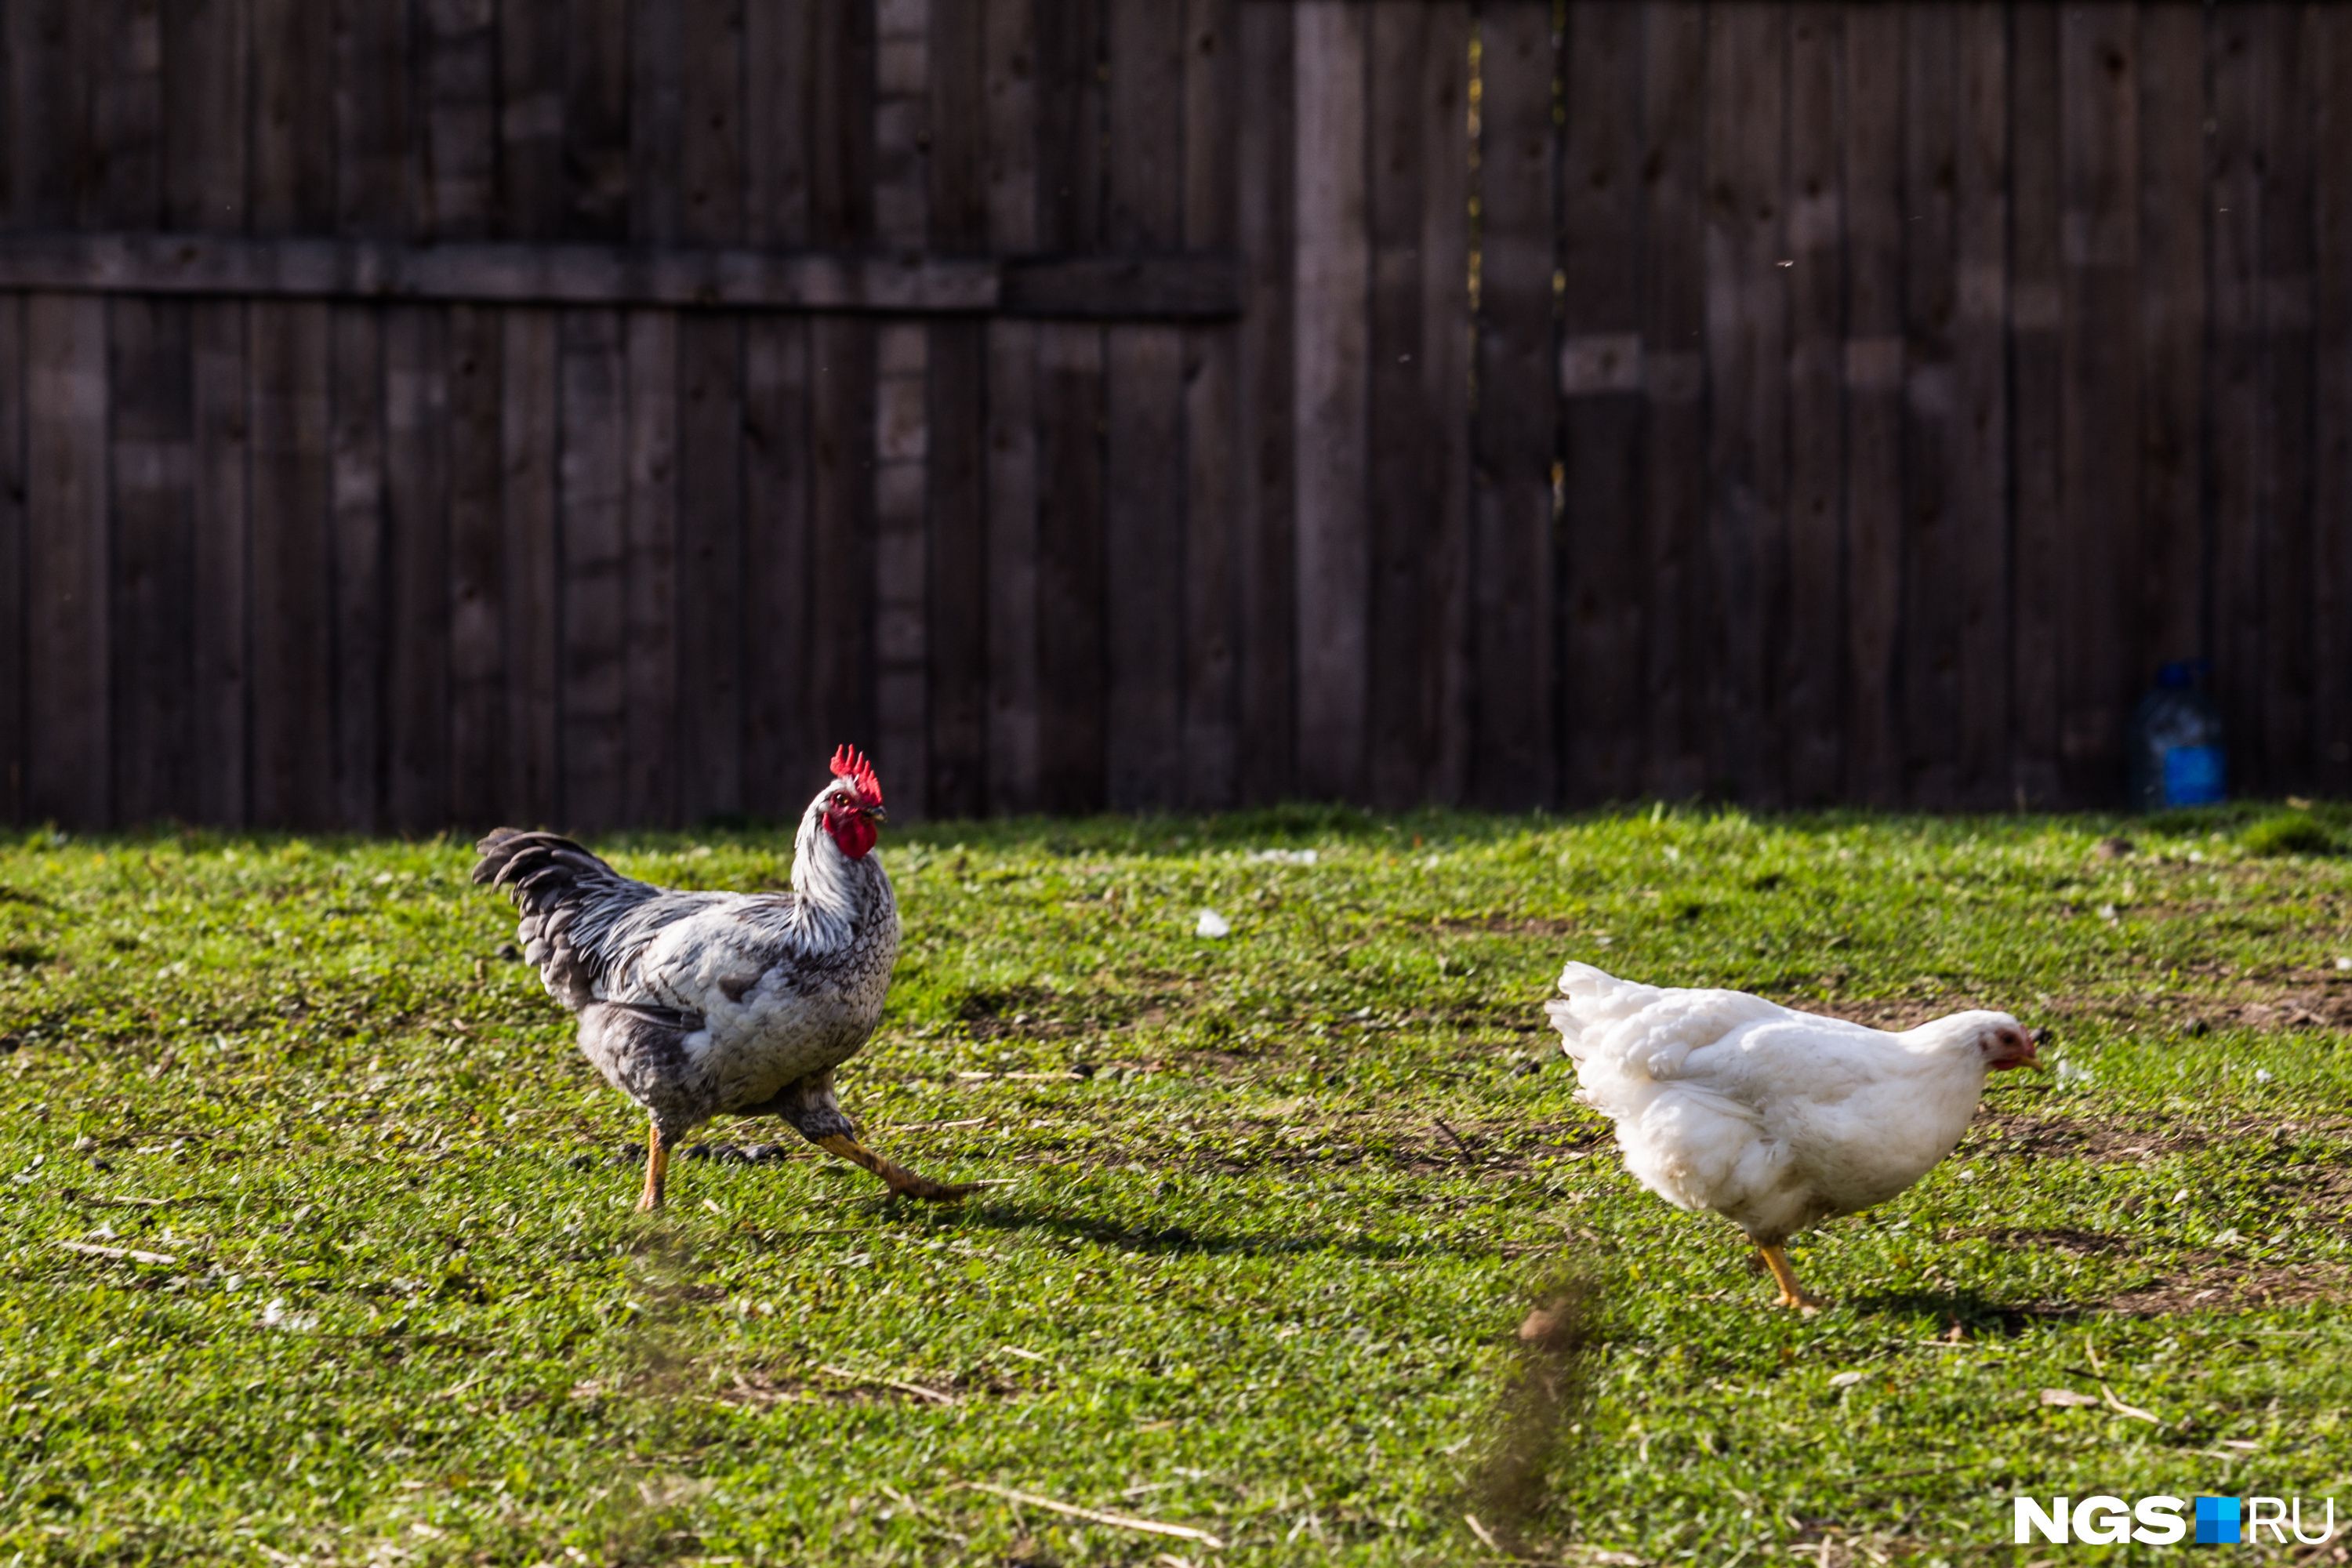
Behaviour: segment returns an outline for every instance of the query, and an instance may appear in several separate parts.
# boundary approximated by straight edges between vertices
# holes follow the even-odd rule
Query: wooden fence
[[[0,817],[80,826],[152,820],[407,831],[511,820],[595,827],[795,812],[837,741],[870,746],[895,808],[922,814],[1226,805],[1297,796],[1519,806],[1648,795],[1990,806],[2113,799],[2127,708],[2161,658],[2210,657],[2242,787],[2346,791],[2352,776],[2352,11],[2322,5],[1806,5],[1416,0],[0,0]]]

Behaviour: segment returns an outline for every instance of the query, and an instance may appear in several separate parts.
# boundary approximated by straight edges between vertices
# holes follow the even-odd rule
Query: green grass
[[[870,1178],[800,1147],[780,1163],[680,1163],[664,1216],[631,1213],[639,1177],[614,1158],[643,1128],[585,1067],[532,973],[498,956],[512,916],[468,882],[462,846],[218,837],[25,837],[0,860],[0,1562],[1108,1563],[1461,1563],[1492,1559],[1464,1524],[1510,1454],[1539,1484],[1521,1537],[1538,1560],[1686,1562],[2005,1562],[2015,1493],[2337,1495],[2352,1463],[2348,1230],[2352,873],[2336,858],[2250,854],[2245,810],[2158,819],[1789,817],[1650,808],[1565,820],[1293,811],[1216,819],[929,826],[885,840],[908,931],[885,1026],[843,1079],[874,1145],[935,1175],[1003,1181],[960,1209],[883,1205]],[[2053,1030],[2056,1079],[1998,1080],[1961,1152],[1895,1202],[1800,1238],[1797,1267],[1835,1306],[1811,1319],[1774,1311],[1727,1222],[1675,1213],[1633,1186],[1539,1026],[1538,1005],[1567,957],[1654,981],[1738,986],[1871,1019],[1994,1004]],[[787,840],[739,832],[606,840],[624,870],[677,885],[756,888],[786,875]],[[1526,1414],[1547,1368],[1520,1364],[1519,1321],[1563,1268],[1598,1293],[1556,1430]],[[1226,1550],[1083,1522],[967,1487],[968,1480],[1214,1532]],[[2042,1389],[2103,1389],[2157,1419],[2040,1403]],[[711,1142],[771,1140],[782,1128],[719,1122]],[[1222,942],[1192,934],[1203,907],[1232,921]]]

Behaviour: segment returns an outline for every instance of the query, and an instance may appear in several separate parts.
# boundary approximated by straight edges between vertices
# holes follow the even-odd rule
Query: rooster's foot
[[[834,1135],[818,1140],[821,1147],[873,1173],[888,1185],[894,1196],[900,1195],[932,1201],[956,1201],[979,1189],[979,1184],[944,1184],[934,1181],[873,1152],[848,1135]]]

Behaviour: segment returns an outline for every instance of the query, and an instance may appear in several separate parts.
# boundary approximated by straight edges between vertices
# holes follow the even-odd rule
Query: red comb
[[[882,791],[870,763],[854,748],[844,744],[837,749],[831,762],[831,771],[835,776],[846,781],[866,804],[878,806],[883,804]]]

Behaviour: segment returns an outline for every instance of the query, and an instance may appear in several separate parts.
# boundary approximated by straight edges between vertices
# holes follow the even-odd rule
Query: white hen
[[[1579,1073],[1579,1100],[1612,1119],[1627,1168],[1650,1190],[1683,1210],[1712,1209],[1741,1226],[1780,1284],[1779,1305],[1811,1308],[1821,1304],[1801,1289],[1781,1248],[1787,1237],[1830,1216],[1858,1211],[1899,1194],[1958,1145],[1991,1071],[2039,1064],[2033,1038],[2008,1014],[1971,1010],[1895,1034],[1791,1009],[1736,991],[1660,988],[1618,979],[1585,963],[1568,963],[1547,1011]]]

